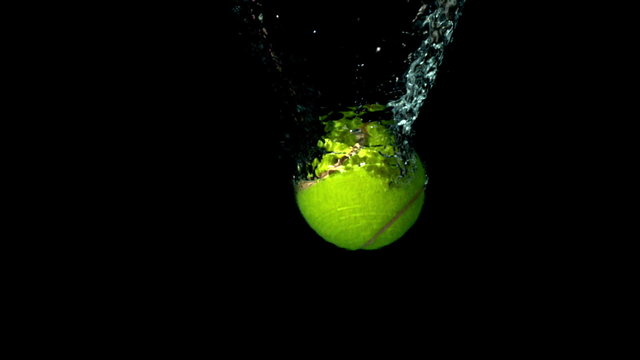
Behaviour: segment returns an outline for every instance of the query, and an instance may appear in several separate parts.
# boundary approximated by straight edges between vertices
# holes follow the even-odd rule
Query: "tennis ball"
[[[376,104],[332,114],[321,118],[325,123],[325,136],[316,144],[323,152],[322,156],[313,160],[312,165],[313,173],[308,174],[308,179],[298,183],[296,187],[296,201],[303,216],[312,229],[327,241],[345,249],[377,249],[390,244],[400,238],[417,220],[424,201],[424,188],[427,178],[419,157],[414,153],[401,160],[395,145],[394,138],[384,121],[363,121],[369,113],[383,110],[384,106]]]

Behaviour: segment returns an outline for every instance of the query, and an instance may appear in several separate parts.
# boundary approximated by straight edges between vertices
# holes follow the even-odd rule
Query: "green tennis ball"
[[[390,244],[400,238],[417,220],[424,201],[424,188],[427,179],[425,171],[417,155],[412,153],[407,160],[398,156],[393,136],[384,122],[363,121],[364,114],[385,109],[379,105],[370,105],[362,109],[340,112],[341,117],[333,115],[334,120],[326,121],[326,135],[317,144],[325,153],[312,162],[313,174],[308,174],[308,180],[299,182],[296,189],[296,201],[303,216],[313,230],[327,241],[345,249],[377,249]]]

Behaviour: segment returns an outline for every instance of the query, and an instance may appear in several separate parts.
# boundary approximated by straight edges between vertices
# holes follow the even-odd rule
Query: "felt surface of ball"
[[[363,115],[381,108],[372,107],[359,111],[354,110],[342,112],[343,117],[326,122],[326,136],[317,143],[324,152],[323,156],[313,161],[314,173],[309,175],[309,180],[298,183],[296,190],[296,201],[303,216],[312,229],[328,242],[349,250],[376,249],[389,245],[401,237],[417,220],[424,202],[424,188],[427,177],[423,166],[415,152],[407,159],[398,158],[393,136],[382,122],[363,120]]]

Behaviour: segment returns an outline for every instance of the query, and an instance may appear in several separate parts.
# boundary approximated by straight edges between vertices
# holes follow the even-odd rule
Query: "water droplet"
[[[381,51],[381,47],[379,46],[377,47],[376,48],[376,53],[380,52]]]
[[[312,32],[314,33],[312,34],[316,34],[317,32],[318,31],[314,29]]]

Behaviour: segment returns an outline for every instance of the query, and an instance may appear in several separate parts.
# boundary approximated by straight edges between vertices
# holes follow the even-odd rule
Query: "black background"
[[[415,124],[415,143],[430,177],[423,214],[404,237],[377,251],[344,251],[324,241],[308,227],[295,205],[289,160],[280,145],[286,125],[280,121],[280,99],[272,90],[273,79],[249,50],[229,1],[197,6],[155,3],[133,7],[113,6],[96,34],[70,23],[70,34],[87,34],[69,45],[76,51],[46,51],[39,59],[58,57],[67,67],[49,63],[58,80],[47,83],[53,93],[64,83],[83,96],[62,95],[60,109],[42,118],[51,127],[67,124],[66,114],[79,114],[79,121],[63,130],[82,142],[67,144],[74,172],[61,169],[37,177],[37,188],[52,178],[68,184],[50,189],[61,200],[48,202],[53,226],[30,220],[24,229],[41,228],[44,236],[24,242],[26,259],[43,252],[41,267],[20,259],[9,271],[25,289],[36,289],[36,297],[24,292],[35,309],[52,309],[66,319],[74,311],[83,321],[78,328],[91,330],[93,324],[140,344],[143,337],[165,340],[163,350],[183,334],[192,343],[201,339],[217,343],[238,339],[240,351],[262,345],[254,339],[269,339],[263,348],[281,350],[303,337],[313,351],[334,343],[347,344],[356,341],[378,351],[396,335],[428,352],[444,343],[448,350],[547,350],[539,344],[568,344],[572,349],[585,347],[583,333],[600,334],[598,318],[615,319],[620,298],[614,290],[630,288],[622,276],[632,262],[618,261],[622,246],[609,253],[601,251],[615,237],[599,216],[589,218],[581,216],[598,208],[591,202],[609,158],[601,154],[581,161],[589,166],[575,168],[590,145],[603,146],[603,135],[584,136],[585,116],[576,115],[575,109],[591,110],[584,97],[572,102],[567,95],[578,86],[591,93],[590,80],[580,71],[571,72],[578,60],[566,58],[550,44],[553,39],[562,48],[578,39],[591,43],[588,32],[558,33],[555,24],[576,15],[556,13],[556,5],[533,3],[543,14],[513,7],[515,3],[468,0],[434,87]],[[47,287],[18,276],[31,270]],[[57,166],[64,158],[43,150]],[[308,331],[325,329],[319,340]],[[68,72],[77,75],[79,82],[67,81]],[[569,340],[574,333],[581,338],[576,346]],[[37,202],[24,204],[45,213]],[[599,301],[608,297],[615,306]],[[74,208],[66,213],[60,204]]]
[[[174,333],[186,334],[189,340],[239,338],[243,345],[233,351],[251,348],[246,339],[277,335],[269,348],[289,346],[291,331],[310,341],[308,329],[330,328],[310,349],[325,348],[328,343],[351,343],[359,332],[368,337],[361,342],[378,351],[387,335],[402,334],[404,343],[445,343],[449,349],[505,348],[505,342],[527,351],[540,348],[539,343],[565,343],[577,326],[589,332],[598,325],[594,309],[603,310],[606,319],[619,304],[614,280],[628,270],[605,273],[611,263],[632,264],[617,259],[626,249],[617,246],[614,254],[599,251],[614,237],[599,217],[581,217],[595,208],[591,201],[608,158],[601,154],[581,161],[589,164],[567,179],[588,146],[575,146],[575,137],[602,147],[603,135],[583,136],[584,118],[574,113],[575,108],[592,109],[583,97],[571,103],[567,95],[584,73],[568,74],[577,61],[565,59],[549,42],[555,36],[560,47],[586,37],[582,31],[559,35],[554,24],[576,15],[558,14],[555,6],[544,6],[543,16],[496,2],[468,0],[436,82],[416,124],[416,145],[430,175],[423,215],[405,237],[378,251],[345,251],[323,241],[307,226],[295,206],[289,162],[281,147],[280,99],[272,92],[272,78],[248,50],[230,1],[215,2],[220,7],[166,4],[115,6],[104,12],[96,33],[84,31],[92,27],[68,22],[69,35],[51,34],[55,44],[69,37],[72,51],[43,49],[34,70],[46,62],[57,80],[44,82],[63,99],[42,120],[81,141],[67,143],[51,134],[55,142],[69,148],[69,156],[40,151],[53,159],[53,167],[70,158],[73,171],[62,168],[36,176],[35,191],[51,179],[66,183],[66,187],[51,186],[58,199],[45,207],[25,199],[25,206],[44,212],[53,226],[30,219],[24,230],[42,229],[43,235],[23,242],[27,260],[11,267],[11,273],[27,290],[36,289],[33,309],[54,309],[56,314],[80,313],[83,324],[94,324],[138,342],[144,335],[156,338],[150,328],[172,339]],[[49,283],[47,288],[18,276],[30,270]],[[415,323],[419,330],[406,339],[400,323]],[[32,254],[43,253],[41,266],[32,266]],[[609,296],[617,306],[609,307],[598,300]],[[60,84],[75,88],[72,96],[60,89]],[[589,78],[576,84],[591,91]],[[67,116],[79,114],[79,122],[67,123]],[[520,346],[517,340],[530,339],[535,343]],[[593,232],[601,223],[607,234]],[[217,329],[213,337],[201,329]],[[82,16],[90,24],[97,16]],[[280,333],[275,325],[290,325]],[[613,285],[597,289],[597,282]],[[393,318],[392,327],[381,321]]]

